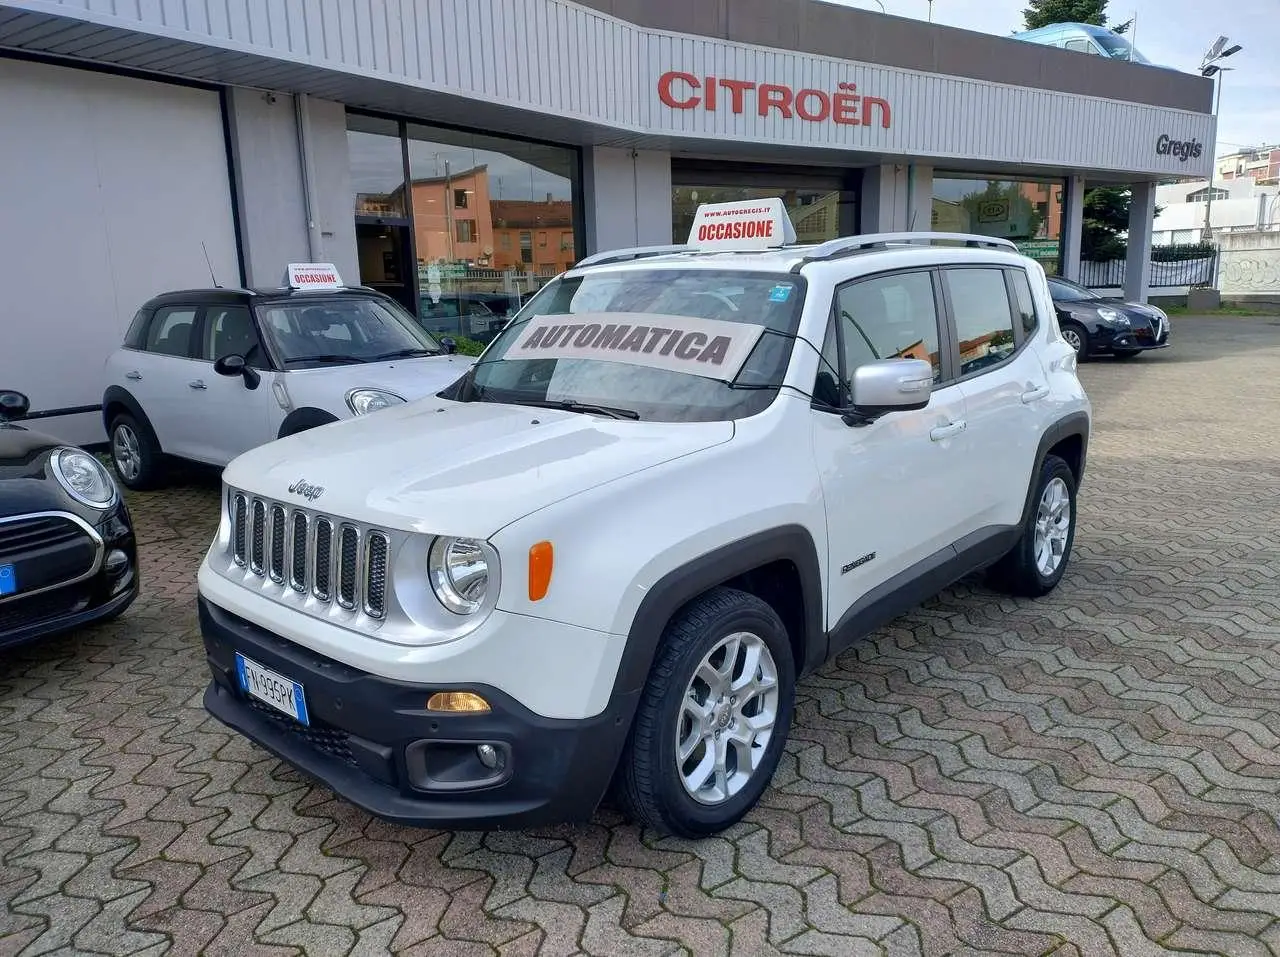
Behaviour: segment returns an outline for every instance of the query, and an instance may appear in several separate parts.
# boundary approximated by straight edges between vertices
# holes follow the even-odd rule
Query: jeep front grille
[[[231,552],[234,562],[255,576],[267,579],[297,594],[309,594],[324,605],[335,602],[346,611],[360,609],[371,618],[382,619],[386,616],[391,539],[387,533],[350,522],[319,515],[304,509],[233,491],[229,502]]]

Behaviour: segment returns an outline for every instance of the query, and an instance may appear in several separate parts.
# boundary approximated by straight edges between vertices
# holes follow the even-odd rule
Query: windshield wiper
[[[287,358],[283,361],[287,364],[302,362],[341,363],[345,364],[360,363],[366,361],[361,358],[349,355],[339,354],[319,354]]]
[[[387,361],[392,359],[401,358],[432,356],[441,354],[441,350],[435,350],[424,347],[415,347],[390,352],[371,357],[366,360],[370,362]]]
[[[634,410],[630,409],[584,403],[568,400],[563,401],[516,398],[500,400],[511,404],[532,406],[566,411],[599,414],[618,419],[640,420],[640,414]]]

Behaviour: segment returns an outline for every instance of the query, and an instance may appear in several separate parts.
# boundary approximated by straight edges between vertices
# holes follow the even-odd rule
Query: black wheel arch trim
[[[1037,480],[1049,451],[1065,439],[1076,437],[1080,439],[1081,445],[1079,466],[1077,474],[1077,488],[1081,483],[1085,474],[1090,434],[1090,419],[1088,413],[1079,410],[1068,414],[1052,424],[1046,429],[1039,442],[1028,486],[1020,523],[1020,527],[1024,526],[1027,518],[1033,506]]]
[[[110,432],[112,416],[111,410],[114,405],[121,405],[138,424],[148,432],[157,449],[162,448],[155,430],[141,405],[127,389],[114,384],[106,389],[101,407],[104,430],[107,434],[109,444],[111,439]]]
[[[792,524],[757,533],[714,549],[667,573],[648,590],[633,619],[615,681],[614,695],[640,690],[646,681],[666,624],[684,605],[712,588],[773,562],[790,561],[797,570],[801,583],[805,633],[799,639],[805,655],[795,663],[798,676],[821,664],[826,655],[826,638],[823,623],[823,595],[818,554],[811,534],[802,526]]]
[[[278,438],[282,438],[304,430],[339,421],[338,417],[322,409],[314,407],[304,407],[292,410],[283,421],[278,432]]]

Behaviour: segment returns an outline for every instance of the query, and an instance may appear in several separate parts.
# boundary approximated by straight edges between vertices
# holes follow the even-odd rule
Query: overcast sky
[[[1280,143],[1280,16],[1280,0],[1111,0],[1108,12],[1109,23],[1119,23],[1137,14],[1136,33],[1130,37],[1136,48],[1151,61],[1186,71],[1197,71],[1204,53],[1221,33],[1245,48],[1223,63],[1236,68],[1226,74],[1222,92],[1218,142],[1218,155],[1234,152],[1239,148]],[[934,22],[1004,36],[1023,27],[1022,11],[1027,5],[1025,0],[934,0]],[[886,13],[923,20],[928,17],[928,0],[882,0]],[[877,0],[826,0],[878,12]]]

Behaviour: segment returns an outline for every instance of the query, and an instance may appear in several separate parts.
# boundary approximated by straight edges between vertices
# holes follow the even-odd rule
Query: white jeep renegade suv
[[[1008,591],[1036,597],[1055,588],[1068,564],[1092,418],[1071,349],[1061,338],[1042,269],[1003,239],[932,233],[870,235],[799,247],[780,200],[701,208],[688,246],[595,255],[551,282],[518,313],[461,381],[438,395],[279,440],[239,456],[225,469],[222,524],[199,572],[199,614],[213,678],[203,700],[213,715],[379,817],[404,823],[457,828],[517,827],[588,818],[610,788],[634,818],[663,831],[698,837],[734,824],[766,789],[787,738],[798,678],[965,574],[984,568]]]

